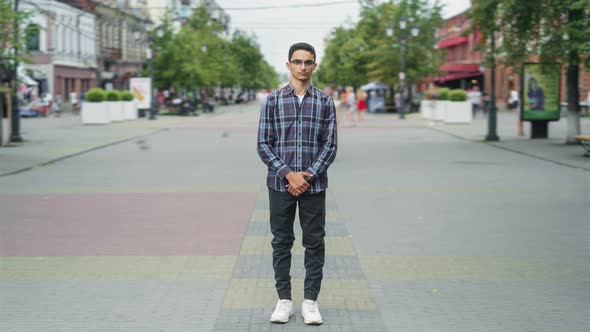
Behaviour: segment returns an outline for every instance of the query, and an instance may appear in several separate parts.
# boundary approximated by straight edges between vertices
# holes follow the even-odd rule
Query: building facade
[[[46,93],[56,97],[65,102],[71,101],[77,102],[84,91],[96,86],[96,57],[95,36],[96,18],[90,11],[77,8],[61,1],[49,0],[41,0],[33,2],[23,2],[21,10],[33,13],[29,23],[21,28],[25,35],[25,45],[33,63],[23,65],[28,75],[38,82],[38,91],[40,95]]]
[[[471,27],[470,21],[465,12],[447,19],[436,32],[436,36],[438,40],[437,48],[445,50],[445,59],[443,63],[439,68],[441,75],[433,79],[436,84],[452,88],[470,89],[473,85],[483,86],[484,82],[483,77],[483,56],[482,52],[476,50],[477,45],[482,42],[482,37],[480,32],[468,32]]]
[[[97,19],[96,40],[96,46],[99,51],[97,59],[97,85],[106,89],[127,89],[129,85],[129,79],[139,74],[145,66],[149,44],[147,27],[151,22],[148,16],[147,1],[143,0],[130,1],[110,0],[97,1],[95,9]]]
[[[491,90],[492,72],[490,68],[486,68],[484,61],[484,54],[476,47],[491,40],[484,40],[480,32],[470,32],[471,24],[466,11],[447,19],[437,32],[438,43],[437,47],[446,51],[443,63],[439,68],[440,75],[423,80],[419,85],[419,90],[423,91],[432,85],[469,90],[475,85],[479,86],[485,94],[490,95]],[[495,87],[496,104],[506,108],[511,88],[520,91],[520,68],[514,68],[503,64],[501,55],[496,55]],[[579,86],[580,98],[584,101],[590,91],[590,72],[581,69]],[[566,66],[563,64],[561,80],[561,102],[566,101]],[[495,41],[497,46],[502,44],[502,36],[497,33]],[[539,62],[539,56],[533,56],[528,59],[529,62]]]

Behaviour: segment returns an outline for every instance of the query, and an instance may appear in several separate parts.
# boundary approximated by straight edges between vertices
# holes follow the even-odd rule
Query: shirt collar
[[[311,96],[315,96],[315,90],[312,82],[310,84],[306,90],[306,94],[310,94]],[[291,93],[295,94],[294,92],[294,88],[290,82],[289,83],[289,84],[285,86],[285,93],[287,94],[291,94]]]

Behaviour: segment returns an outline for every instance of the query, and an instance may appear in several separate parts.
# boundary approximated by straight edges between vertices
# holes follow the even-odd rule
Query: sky
[[[298,42],[306,42],[314,46],[320,67],[325,47],[325,39],[329,36],[332,29],[341,25],[351,27],[359,20],[360,8],[358,1],[350,0],[243,0],[215,0],[231,17],[230,29],[239,29],[255,35],[262,52],[268,62],[276,69],[279,74],[287,73],[286,64],[289,46]],[[440,3],[444,4],[443,17],[447,18],[462,12],[470,7],[470,0],[441,0]],[[253,9],[251,8],[273,7],[269,9]],[[294,6],[311,5],[303,7],[285,7]]]

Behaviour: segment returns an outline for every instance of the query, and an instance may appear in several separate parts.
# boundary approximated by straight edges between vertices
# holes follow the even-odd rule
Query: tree
[[[15,21],[20,25],[25,25],[31,14],[23,11],[15,12],[14,10],[12,1],[4,0],[0,0],[0,81],[8,81],[12,79],[15,64],[14,53],[14,45],[16,45],[19,54],[16,59],[16,63],[27,61],[26,52],[26,48],[23,44],[24,38],[22,38],[21,34],[17,34],[17,40],[14,35]]]
[[[559,1],[543,0],[538,1],[516,0],[474,0],[470,16],[475,25],[482,33],[484,37],[493,35],[496,30],[504,37],[498,51],[503,55],[503,61],[510,65],[519,65],[534,55],[539,55],[541,62],[559,62],[566,65],[566,90],[568,106],[568,128],[566,140],[568,144],[577,143],[575,136],[580,133],[579,107],[578,102],[580,96],[578,88],[580,65],[584,64],[585,68],[590,68],[590,42],[588,37],[590,33],[590,0],[563,0]],[[495,16],[495,20],[489,18]]]
[[[377,5],[372,1],[363,2],[360,22],[353,28],[338,27],[333,31],[328,42],[323,60],[318,71],[318,78],[323,83],[339,85],[352,85],[357,87],[371,80],[377,80],[392,86],[398,82],[401,52],[399,34],[397,23],[403,15],[411,20],[411,24],[419,28],[420,34],[416,37],[408,37],[406,52],[406,80],[411,83],[416,82],[423,78],[437,73],[440,62],[440,51],[434,48],[436,41],[434,31],[442,24],[441,7],[436,1],[432,6],[425,0],[404,0],[399,3],[388,2]],[[391,24],[395,25],[396,32],[393,38],[385,36],[386,27]]]
[[[255,39],[239,31],[234,34],[231,40],[222,37],[224,29],[219,23],[212,20],[205,7],[199,7],[178,33],[174,35],[171,23],[170,14],[166,15],[160,28],[163,32],[162,37],[153,36],[155,53],[154,66],[154,76],[156,86],[161,89],[172,87],[181,90],[209,89],[216,86],[227,87],[239,86],[248,89],[277,87],[278,83],[276,72],[272,68],[264,59],[256,43]]]

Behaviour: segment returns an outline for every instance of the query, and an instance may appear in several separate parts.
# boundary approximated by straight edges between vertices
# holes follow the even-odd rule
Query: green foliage
[[[486,54],[487,66],[497,59],[511,66],[518,66],[526,61],[530,61],[532,56],[538,55],[540,63],[553,63],[558,62],[566,66],[566,89],[568,109],[573,112],[579,112],[579,75],[581,64],[588,70],[590,65],[590,0],[563,0],[559,1],[545,0],[534,1],[526,0],[479,0],[474,2],[469,16],[474,30],[479,29],[482,33],[484,40],[501,40],[501,44],[494,53],[491,48],[491,42],[486,43],[482,48]],[[568,126],[567,142],[575,142],[575,135],[580,133],[580,122]],[[579,121],[579,117],[568,117],[568,121]]]
[[[451,90],[447,88],[441,88],[439,89],[438,90],[438,99],[441,100],[449,100]]]
[[[340,27],[334,29],[328,41],[323,59],[319,66],[316,78],[326,84],[338,86],[352,85],[357,87],[370,81],[377,80],[392,86],[399,82],[400,62],[402,49],[400,45],[401,32],[397,23],[395,28],[393,37],[388,37],[385,33],[388,24],[395,24],[403,16],[414,19],[404,32],[407,37],[407,42],[404,48],[406,62],[405,71],[407,83],[412,83],[428,76],[436,75],[441,61],[441,51],[434,47],[437,41],[434,32],[443,22],[440,12],[441,8],[437,3],[430,5],[425,0],[403,0],[396,2],[385,2],[377,5],[372,1],[365,1],[362,8],[360,20],[356,26],[348,28]],[[419,28],[419,35],[415,37],[411,36],[409,30],[412,24]]]
[[[134,99],[134,95],[129,91],[121,91],[120,94],[120,99],[123,101],[133,101]]]
[[[28,25],[32,13],[19,10],[18,12],[14,12],[13,1],[1,0],[0,3],[0,80],[9,80],[12,75],[11,73],[14,69],[15,63],[13,48],[15,44],[18,51],[16,62],[31,62],[27,55],[27,50],[24,44],[25,34],[20,31],[17,35],[17,39],[15,42],[14,27],[15,20],[17,22],[19,27]]]
[[[86,93],[85,97],[88,102],[101,102],[105,100],[106,96],[106,94],[104,90],[100,88],[93,88],[89,90]]]
[[[468,96],[466,91],[465,91],[461,89],[452,89],[454,90],[450,90],[448,97],[449,100],[452,101],[466,101]]]
[[[165,14],[161,28],[163,32],[162,37],[158,37],[156,33],[153,34],[155,56],[153,64],[154,74],[154,83],[157,88],[162,89],[173,87],[179,90],[185,89],[191,91],[198,89],[208,89],[216,86],[227,87],[239,86],[246,89],[273,88],[278,85],[278,78],[276,72],[264,59],[254,38],[239,31],[235,32],[230,40],[222,38],[223,28],[219,23],[211,19],[205,7],[200,7],[176,35],[173,31],[170,13]]]
[[[439,90],[437,89],[430,89],[426,91],[425,91],[424,95],[425,99],[430,100],[438,100],[439,98]]]
[[[121,100],[120,98],[120,94],[118,91],[114,90],[110,90],[106,91],[106,100],[109,101],[117,101]]]

